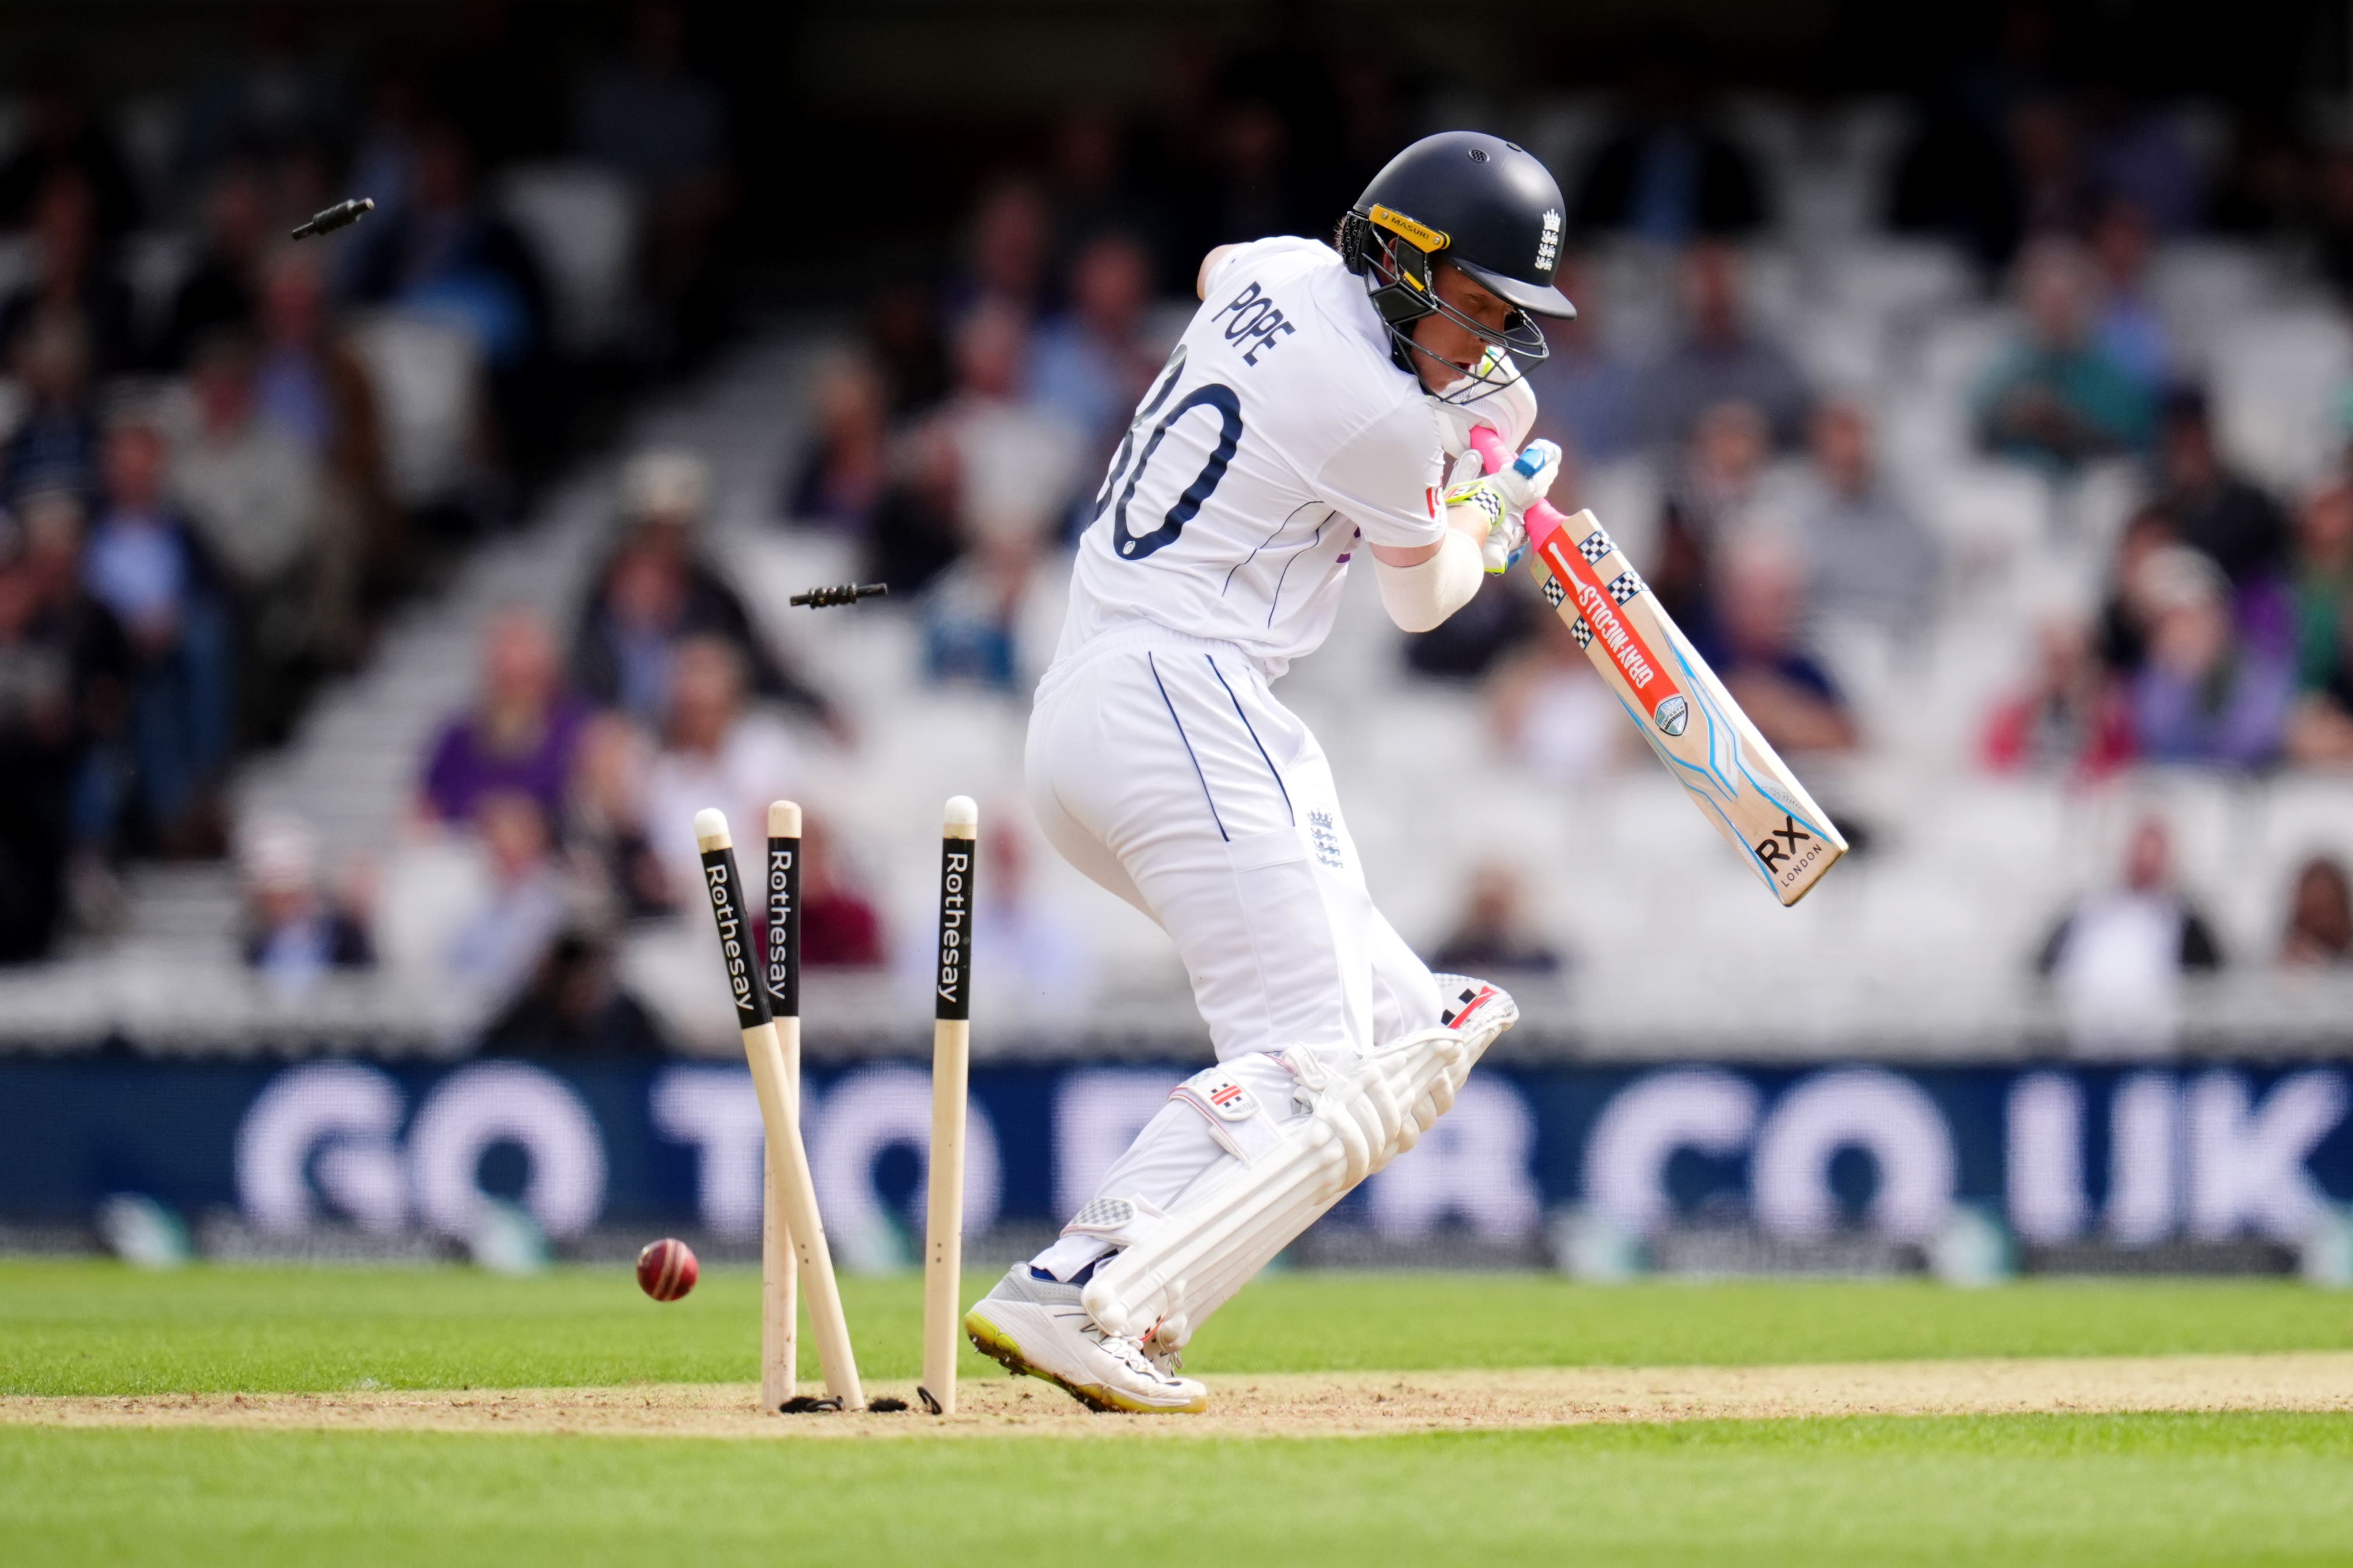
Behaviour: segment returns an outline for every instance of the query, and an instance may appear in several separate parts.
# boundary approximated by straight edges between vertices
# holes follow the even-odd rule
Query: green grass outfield
[[[406,1562],[523,1565],[611,1562],[717,1564],[1349,1563],[2343,1563],[2353,1552],[2353,1422],[2329,1416],[2240,1415],[1714,1423],[1380,1438],[1113,1445],[1058,1438],[772,1444],[697,1440],[169,1431],[0,1431],[0,1537],[14,1565],[158,1561],[232,1564]]]
[[[1536,1274],[1316,1273],[1275,1274],[1252,1285],[1208,1325],[1187,1351],[1187,1366],[1208,1373],[1588,1365],[1745,1364],[1949,1357],[2158,1354],[2353,1348],[2353,1299],[2284,1281],[2042,1282],[1967,1292],[1919,1282],[1646,1283],[1601,1289]],[[0,1394],[78,1394],[409,1387],[580,1386],[631,1382],[749,1381],[756,1375],[756,1272],[712,1269],[685,1300],[662,1306],[642,1297],[627,1268],[563,1269],[521,1280],[459,1268],[195,1268],[158,1276],[100,1262],[0,1262]],[[919,1281],[911,1276],[841,1280],[861,1370],[880,1379],[919,1373]],[[995,1363],[966,1351],[965,1375],[1001,1376]],[[805,1333],[803,1377],[818,1375]],[[994,1281],[966,1276],[968,1299]]]
[[[1881,1563],[2353,1563],[2353,1416],[2250,1414],[1717,1422],[1374,1437],[1210,1439],[1136,1447],[1053,1436],[790,1443],[557,1436],[0,1426],[0,1552],[6,1563],[1034,1563],[1084,1554],[1123,1563],[1441,1561]],[[1597,1289],[1537,1277],[1293,1274],[1257,1284],[1202,1334],[1191,1363],[1206,1373],[1785,1362],[2353,1348],[2353,1299],[2282,1283],[2036,1283],[1968,1293],[1914,1283],[1654,1284]],[[719,1269],[681,1304],[647,1303],[622,1268],[509,1281],[462,1270],[195,1270],[151,1276],[100,1264],[0,1263],[0,1392],[39,1394],[750,1380],[756,1278]],[[845,1281],[863,1367],[883,1379],[914,1373],[917,1284],[905,1279]]]

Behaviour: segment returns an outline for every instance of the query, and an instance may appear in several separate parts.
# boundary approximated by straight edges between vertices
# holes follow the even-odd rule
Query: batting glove
[[[1541,439],[1530,443],[1502,473],[1493,476],[1513,515],[1521,516],[1538,500],[1546,499],[1564,462],[1562,449],[1553,441]]]
[[[1562,451],[1553,441],[1542,440],[1531,443],[1514,463],[1497,474],[1488,475],[1455,488],[1445,497],[1448,506],[1473,505],[1488,516],[1488,531],[1482,547],[1482,563],[1490,575],[1506,572],[1525,555],[1528,542],[1523,518],[1527,508],[1546,495],[1562,465]]]

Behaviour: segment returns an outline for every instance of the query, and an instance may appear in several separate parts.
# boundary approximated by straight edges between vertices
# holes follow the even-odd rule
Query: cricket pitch
[[[1366,1436],[1597,1424],[1858,1416],[1928,1416],[2223,1411],[2353,1412],[2353,1352],[2294,1352],[2255,1354],[1886,1362],[1793,1365],[1211,1375],[1212,1410],[1196,1416],[1136,1417],[1090,1414],[1051,1386],[1029,1379],[967,1379],[960,1388],[958,1415],[945,1420],[913,1414],[763,1415],[751,1384],[681,1384],[539,1389],[0,1397],[0,1425],[26,1426],[227,1427],[289,1430],[496,1432],[783,1439],[1029,1435],[1156,1438]],[[913,1397],[913,1384],[870,1384],[870,1396]]]

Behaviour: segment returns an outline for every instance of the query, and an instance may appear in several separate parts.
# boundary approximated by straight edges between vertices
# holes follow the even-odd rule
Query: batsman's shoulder
[[[1336,264],[1337,254],[1317,241],[1294,236],[1273,236],[1254,240],[1228,243],[1212,248],[1203,259],[1198,277],[1198,291],[1206,303],[1219,289],[1240,285],[1253,268],[1275,268],[1286,279],[1303,264],[1312,268],[1319,262],[1318,251]]]

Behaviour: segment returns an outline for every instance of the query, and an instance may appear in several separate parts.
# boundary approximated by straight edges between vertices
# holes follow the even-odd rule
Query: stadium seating
[[[2092,790],[2061,779],[1987,779],[1975,763],[1986,711],[2021,675],[2039,616],[2102,594],[2112,542],[2141,484],[2128,465],[2097,466],[2067,486],[1978,453],[1968,401],[2015,322],[1956,249],[1877,232],[1875,203],[1905,121],[1892,106],[1864,101],[1803,121],[1768,103],[1737,104],[1729,123],[1767,172],[1784,222],[1747,248],[1750,303],[1821,386],[1869,401],[1885,464],[1940,542],[1953,570],[1936,617],[1905,636],[1826,626],[1820,642],[1862,718],[1864,754],[1817,773],[1831,808],[1866,826],[1871,846],[1804,907],[1779,910],[1646,758],[1576,786],[1545,783],[1493,744],[1478,693],[1410,677],[1366,580],[1352,582],[1332,646],[1278,688],[1315,726],[1333,757],[1376,895],[1409,941],[1434,945],[1457,915],[1470,867],[1501,858],[1525,869],[1540,931],[1570,956],[1566,978],[1534,984],[1527,1048],[1801,1055],[2023,1049],[2051,1021],[2028,961],[2069,899],[2110,876],[2126,823],[2152,805],[2174,825],[2185,887],[2211,912],[2235,968],[2198,1026],[2253,1043],[2342,1036],[2343,984],[2265,988],[2289,877],[2317,848],[2353,858],[2353,784],[2307,775],[2247,782],[2150,773]],[[469,868],[403,837],[419,755],[435,722],[466,700],[481,616],[518,600],[565,622],[611,534],[615,466],[600,455],[552,488],[521,532],[481,545],[443,593],[396,617],[368,668],[328,689],[284,751],[247,762],[233,792],[240,816],[297,816],[338,856],[370,855],[383,868],[379,976],[332,980],[296,1014],[246,980],[235,953],[236,884],[222,867],[135,869],[130,929],[46,965],[0,973],[0,1013],[12,1037],[64,1047],[116,1034],[146,1049],[250,1049],[299,1036],[389,1049],[462,1050],[485,1002],[406,983]],[[645,407],[612,450],[683,445],[710,462],[717,486],[708,543],[764,626],[849,716],[853,744],[811,737],[807,800],[902,941],[920,932],[934,846],[923,826],[945,793],[976,794],[988,820],[1021,822],[1022,701],[927,680],[914,605],[902,598],[821,615],[786,607],[791,593],[856,572],[849,544],[776,515],[776,478],[795,450],[821,327],[786,322],[748,337],[710,375]],[[2257,247],[2198,238],[2161,248],[2150,289],[2190,364],[2209,371],[2225,445],[2258,478],[2292,493],[2335,463],[2353,347],[2339,316]],[[1091,934],[1102,981],[1084,1010],[1014,1001],[978,1031],[984,1053],[1087,1037],[1099,1051],[1189,1042],[1199,1029],[1159,933],[1051,857],[1030,833],[1036,897]],[[501,206],[548,263],[559,341],[575,356],[612,350],[630,331],[627,272],[639,215],[626,184],[577,164],[513,168],[498,184]],[[482,368],[469,337],[425,315],[385,310],[364,320],[356,337],[383,403],[398,499],[425,506],[462,489]],[[690,1050],[726,1051],[733,1029],[691,917],[632,928],[620,955],[623,977]],[[1624,353],[1654,351],[1675,329],[1675,273],[1654,249],[1616,244],[1595,256],[1604,335]],[[811,1038],[842,1040],[915,1024],[920,1003],[902,979],[816,976]],[[1629,459],[1585,474],[1582,496],[1645,559],[1662,488],[1656,467]],[[1560,99],[1527,116],[1527,141],[1558,166],[1575,166],[1603,132],[1599,105]],[[1020,647],[1031,676],[1051,653],[1064,564],[1040,566]],[[184,243],[160,233],[132,246],[129,270],[150,308],[185,263]],[[25,274],[24,245],[0,246],[0,286]]]

